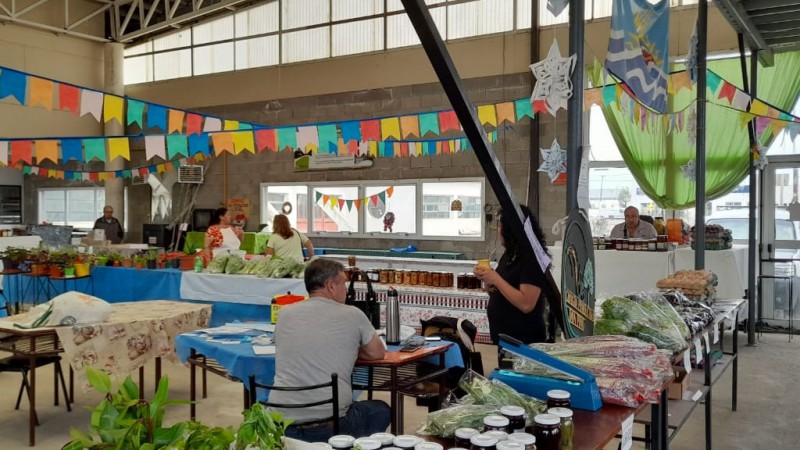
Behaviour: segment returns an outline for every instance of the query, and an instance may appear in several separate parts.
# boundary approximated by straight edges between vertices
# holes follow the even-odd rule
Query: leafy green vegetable
[[[225,273],[225,267],[228,261],[229,257],[226,253],[215,257],[209,263],[206,270],[210,273]]]
[[[245,266],[245,260],[239,256],[235,255],[228,256],[227,262],[225,266],[225,274],[239,274]]]

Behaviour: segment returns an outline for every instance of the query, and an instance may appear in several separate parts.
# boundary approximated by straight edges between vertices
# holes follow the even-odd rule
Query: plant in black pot
[[[31,252],[29,249],[17,247],[8,247],[0,253],[0,260],[2,260],[3,266],[3,270],[18,270],[19,265],[28,259]]]

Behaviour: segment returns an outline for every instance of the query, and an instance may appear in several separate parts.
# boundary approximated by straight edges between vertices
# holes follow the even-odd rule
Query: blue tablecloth
[[[94,267],[91,272],[94,279],[94,295],[111,303],[145,300],[180,300],[181,271],[176,269],[141,269],[114,267]]]

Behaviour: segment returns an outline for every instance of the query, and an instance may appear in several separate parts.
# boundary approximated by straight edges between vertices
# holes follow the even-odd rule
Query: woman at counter
[[[501,211],[498,223],[498,237],[505,250],[495,270],[480,265],[474,268],[475,275],[486,283],[489,295],[487,310],[491,340],[495,345],[499,342],[498,334],[506,334],[526,344],[546,341],[546,329],[544,317],[545,302],[541,287],[545,285],[544,275],[534,268],[534,256],[528,256],[511,232],[509,220]],[[527,206],[519,205],[524,216],[531,219],[532,227],[544,250],[547,251],[544,236],[538,223]]]
[[[212,214],[209,227],[205,234],[204,250],[207,258],[213,257],[213,250],[218,248],[223,249],[238,250],[241,245],[241,241],[243,234],[241,228],[231,226],[231,218],[228,212],[228,209],[223,207],[215,210]]]
[[[291,257],[301,262],[304,260],[302,247],[305,246],[308,252],[309,257],[314,256],[314,249],[313,245],[307,236],[291,227],[288,217],[282,214],[279,214],[273,217],[273,232],[266,245],[265,255],[275,255],[283,259]]]

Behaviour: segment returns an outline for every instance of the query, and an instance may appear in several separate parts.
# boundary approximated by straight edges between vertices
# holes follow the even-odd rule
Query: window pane
[[[308,187],[304,185],[299,185],[283,186],[279,185],[277,186],[267,186],[262,188],[262,193],[263,197],[262,201],[265,207],[262,207],[261,218],[262,223],[267,224],[266,230],[271,232],[273,219],[275,215],[281,214],[285,210],[292,209],[287,215],[292,226],[298,230],[305,233],[309,231],[307,211],[307,193]],[[288,201],[288,206],[284,206]]]
[[[378,199],[377,204],[370,199],[366,205],[365,216],[365,231],[383,233],[416,233],[416,186],[399,186],[395,185],[391,197],[387,195],[384,203]],[[365,196],[368,198],[386,191],[390,186],[369,186],[365,188]]]
[[[318,28],[288,33],[283,35],[283,62],[287,63],[317,59],[329,57],[329,27]]]
[[[383,12],[383,0],[337,0],[333,2],[332,20],[336,21],[357,18],[378,14]]]
[[[421,44],[407,14],[403,13],[387,17],[387,39],[386,48],[396,48]]]
[[[371,19],[355,22],[333,25],[333,57],[338,56],[377,51],[383,49],[383,36],[384,34],[383,19]]]
[[[230,71],[234,69],[234,61],[233,42],[217,44],[199,47],[194,48],[194,74],[197,75]]]
[[[95,191],[91,189],[82,189],[80,190],[71,190],[67,191],[67,200],[69,210],[67,214],[67,221],[69,225],[81,228],[91,228],[95,220],[101,215],[101,211],[97,209],[95,202]]]
[[[616,144],[600,107],[594,104],[590,109],[589,128],[591,146],[590,157],[590,161],[622,161],[622,157]]]
[[[230,39],[234,38],[234,20],[233,16],[227,16],[210,22],[194,26],[192,30],[194,44],[196,45]]]
[[[191,33],[189,29],[187,29],[172,34],[157,38],[152,41],[152,47],[154,51],[167,50],[191,45]]]
[[[517,0],[516,25],[516,29],[531,29],[532,19],[531,15],[532,7],[532,0]]]
[[[152,51],[153,42],[149,41],[135,46],[129,47],[124,49],[124,56],[126,57],[140,54],[150,52]]]
[[[613,0],[593,0],[593,18],[597,19],[599,18],[610,17],[612,14]]]
[[[454,39],[502,32],[513,29],[513,14],[514,0],[481,0],[448,6],[448,39]]]
[[[283,29],[290,29],[325,23],[330,21],[330,12],[329,8],[330,4],[330,0],[293,0],[282,2],[282,15],[283,19],[282,24]]]
[[[45,221],[52,224],[63,225],[65,224],[66,216],[66,205],[65,192],[58,190],[47,190],[45,191],[39,191],[39,222]]]
[[[313,208],[313,222],[311,231],[316,232],[328,232],[332,233],[341,232],[358,232],[358,210],[354,204],[349,210],[345,200],[354,200],[358,199],[358,188],[349,186],[328,186],[319,190],[313,189],[314,200],[320,197],[318,201],[315,201]],[[333,197],[340,200],[332,205],[329,197]],[[328,201],[324,202],[327,197]]]
[[[191,49],[187,49],[177,51],[162,53],[154,55],[154,77],[156,81],[175,78],[191,76],[192,72],[191,67]]]
[[[276,32],[278,31],[279,24],[278,17],[278,2],[269,2],[269,3],[254,7],[247,10],[236,13],[235,18],[235,33],[236,37],[245,37],[253,35]]]
[[[424,236],[448,236],[481,237],[483,220],[480,213],[484,202],[482,196],[482,182],[448,182],[422,183],[422,232]],[[455,200],[460,200],[462,204],[462,211],[451,211],[451,203]]]
[[[629,206],[634,206],[638,208],[641,215],[645,215],[666,217],[664,210],[658,207],[640,188],[628,168],[590,168],[589,175],[589,199],[590,203],[589,220],[592,230],[592,234],[596,236],[608,236],[615,225],[624,222],[624,209]]]
[[[133,84],[153,81],[153,55],[145,55],[142,56],[126,58],[124,61],[124,84]]]
[[[279,41],[278,36],[267,36],[269,37],[254,38],[235,42],[236,54],[236,69],[243,69],[276,65],[279,63],[278,46]]]

